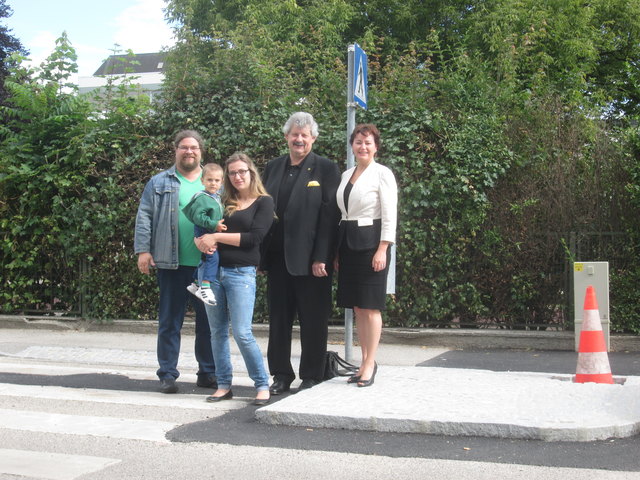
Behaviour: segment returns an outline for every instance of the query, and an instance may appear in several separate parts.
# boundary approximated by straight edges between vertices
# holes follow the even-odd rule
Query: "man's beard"
[[[190,172],[195,170],[199,167],[199,163],[197,159],[194,157],[185,157],[187,158],[182,158],[179,163],[182,170],[186,172]]]

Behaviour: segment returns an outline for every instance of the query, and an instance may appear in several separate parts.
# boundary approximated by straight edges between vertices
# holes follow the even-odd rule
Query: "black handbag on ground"
[[[324,380],[328,380],[337,376],[350,376],[356,373],[358,369],[358,367],[348,362],[340,357],[337,352],[331,351],[327,351],[326,356],[324,375]]]

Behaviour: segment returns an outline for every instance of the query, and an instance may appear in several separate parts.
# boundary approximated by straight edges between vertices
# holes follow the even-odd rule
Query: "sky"
[[[78,56],[78,76],[91,76],[108,56],[113,54],[116,43],[121,54],[130,49],[135,53],[152,53],[174,44],[172,28],[164,21],[165,0],[109,0],[96,2],[84,0],[6,0],[6,4],[13,10],[13,15],[0,20],[30,53],[29,57],[34,65],[38,65],[49,56],[55,47],[55,41],[65,31]]]

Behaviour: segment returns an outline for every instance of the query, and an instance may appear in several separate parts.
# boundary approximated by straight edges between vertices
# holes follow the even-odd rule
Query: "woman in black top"
[[[223,202],[225,206],[224,222],[227,227],[227,231],[205,235],[196,240],[199,249],[206,253],[218,248],[220,262],[218,277],[212,286],[217,302],[216,306],[206,306],[211,332],[211,339],[216,371],[218,388],[206,401],[215,402],[232,398],[232,369],[229,346],[229,325],[231,325],[234,338],[241,352],[248,372],[258,392],[253,404],[263,405],[269,402],[269,380],[259,347],[252,333],[252,325],[256,288],[256,269],[260,261],[260,243],[270,228],[274,217],[274,201],[265,191],[254,163],[248,156],[242,153],[235,153],[226,161],[225,168]]]

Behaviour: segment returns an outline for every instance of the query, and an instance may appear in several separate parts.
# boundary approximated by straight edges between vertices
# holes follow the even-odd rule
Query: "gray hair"
[[[312,115],[306,112],[296,112],[289,117],[282,130],[285,135],[289,134],[292,128],[296,126],[301,128],[308,127],[313,138],[317,138],[319,134],[318,125],[314,119]]]
[[[193,130],[183,130],[178,132],[174,138],[174,143],[173,141],[174,148],[178,148],[180,142],[186,138],[192,138],[196,140],[201,150],[204,150],[205,144],[204,146],[204,141],[201,135],[197,132]]]

